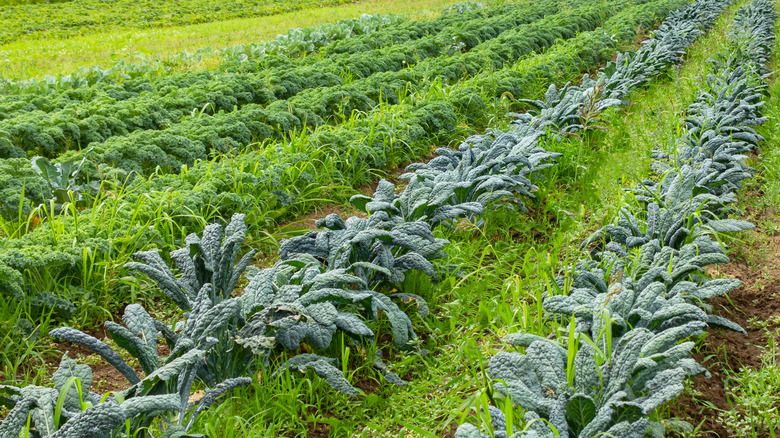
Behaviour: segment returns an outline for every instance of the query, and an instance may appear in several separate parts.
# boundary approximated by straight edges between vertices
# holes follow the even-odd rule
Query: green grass
[[[780,339],[780,315],[768,320],[757,322],[768,341],[762,356],[762,365],[759,369],[743,368],[736,370],[727,370],[724,380],[724,384],[731,409],[719,413],[718,418],[733,435],[739,438],[776,437],[780,426],[780,416],[778,411],[780,404],[780,353],[776,344]]]
[[[22,5],[44,4],[61,3],[67,2],[72,0],[0,0],[0,7],[4,7]]]
[[[775,74],[772,80],[769,90],[770,96],[765,107],[764,114],[769,119],[761,128],[760,133],[767,139],[759,151],[759,159],[755,166],[758,171],[754,178],[750,180],[748,187],[760,187],[763,196],[756,198],[758,208],[770,208],[776,211],[780,206],[780,82]],[[771,71],[776,71],[780,64],[776,56],[775,61],[772,65]],[[775,54],[780,50],[780,44],[775,44]]]
[[[347,2],[343,0],[244,0],[240,1],[188,0],[181,0],[175,3],[157,0],[117,0],[107,1],[85,0],[70,0],[66,5],[58,4],[22,4],[15,6],[7,6],[0,8],[0,42],[5,43],[21,40],[41,40],[67,38],[74,36],[129,29],[157,28],[210,22],[236,18],[271,15],[321,6],[332,5]]]
[[[647,90],[632,95],[630,107],[613,113],[607,132],[545,143],[543,147],[565,153],[560,165],[550,168],[538,182],[540,203],[526,215],[497,210],[485,215],[486,226],[479,231],[464,225],[460,230],[439,233],[453,242],[448,247],[449,263],[460,265],[465,275],[448,277],[438,284],[419,283],[416,292],[428,300],[433,316],[415,320],[415,328],[430,353],[425,356],[410,356],[392,350],[386,361],[393,366],[393,371],[409,381],[408,387],[398,388],[383,382],[363,399],[352,400],[331,391],[311,376],[300,376],[268,387],[244,389],[234,394],[232,400],[199,420],[216,436],[245,436],[270,435],[304,436],[315,423],[326,424],[333,437],[350,436],[389,437],[445,436],[468,417],[473,417],[494,394],[484,369],[489,358],[498,350],[505,348],[500,337],[519,330],[546,335],[558,329],[554,324],[538,320],[540,301],[550,276],[579,255],[576,246],[590,230],[610,220],[623,201],[618,188],[629,187],[649,173],[649,156],[655,143],[645,140],[671,138],[670,131],[680,111],[694,99],[696,77],[704,70],[707,58],[721,47],[730,16],[720,20],[716,28],[692,47],[689,60],[679,72],[655,82]],[[357,369],[351,376],[353,383],[376,380],[375,372],[360,366],[362,360],[359,347],[350,356]],[[677,93],[680,82],[691,84],[686,92]],[[658,112],[662,102],[671,109]],[[611,159],[618,152],[624,160]],[[623,175],[619,181],[609,175]],[[596,165],[600,172],[588,171]]]
[[[46,334],[51,327],[45,322],[36,326],[25,320],[29,312],[24,304],[13,302],[9,300],[0,300],[0,314],[2,318],[0,325],[0,381],[4,384],[21,384],[38,381],[45,375],[46,370],[40,366],[46,361],[48,355],[53,352],[53,348],[41,342],[41,337]]]
[[[151,29],[115,30],[70,38],[41,40],[27,39],[0,45],[0,77],[21,79],[49,75],[67,74],[81,67],[99,65],[105,68],[120,60],[136,61],[158,57],[174,57],[182,52],[192,52],[205,47],[220,48],[268,40],[293,28],[304,28],[359,16],[364,13],[403,14],[417,20],[430,18],[439,15],[444,6],[459,2],[455,0],[366,0],[360,2],[331,6],[309,8],[298,11],[258,17],[230,19],[201,24],[186,25]],[[207,55],[201,62],[178,64],[171,60],[177,70],[196,70],[212,68],[219,64],[219,57]]]

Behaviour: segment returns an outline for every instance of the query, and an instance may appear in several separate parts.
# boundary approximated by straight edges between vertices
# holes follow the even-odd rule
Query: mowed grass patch
[[[119,60],[136,61],[158,57],[173,57],[183,52],[192,52],[209,46],[216,49],[242,44],[255,43],[273,38],[278,34],[286,34],[289,29],[310,27],[345,19],[358,17],[362,14],[404,14],[415,20],[429,19],[440,15],[443,7],[459,2],[457,0],[365,0],[344,5],[310,8],[293,12],[261,17],[244,18],[193,25],[144,30],[122,30],[64,39],[23,40],[0,46],[0,77],[20,79],[50,75],[68,74],[81,67],[99,65],[105,68]],[[205,56],[198,62],[187,62],[176,65],[175,59],[170,61],[180,70],[197,70],[214,68],[220,61],[219,56]]]

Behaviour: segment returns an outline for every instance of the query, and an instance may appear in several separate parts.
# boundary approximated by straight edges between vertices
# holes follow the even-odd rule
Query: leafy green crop
[[[375,212],[367,219],[352,217],[344,221],[338,215],[332,214],[318,221],[317,226],[325,229],[284,241],[280,246],[279,254],[281,261],[293,260],[303,254],[311,256],[322,261],[327,270],[346,270],[361,278],[366,285],[374,285],[382,282],[401,283],[404,279],[405,272],[411,269],[419,270],[434,277],[434,268],[431,261],[445,255],[440,251],[449,241],[433,237],[430,224],[420,221],[406,222],[397,216],[393,217],[384,212]],[[377,190],[390,189],[386,186]]]
[[[600,70],[597,80],[585,75],[580,86],[574,86],[567,84],[559,90],[553,83],[542,100],[519,99],[529,104],[539,110],[521,114],[514,114],[516,125],[526,125],[541,131],[551,130],[560,134],[571,134],[579,131],[599,128],[598,122],[601,115],[606,109],[623,104],[621,100],[631,91],[636,89],[663,73],[680,60],[689,46],[712,25],[720,13],[725,2],[710,2],[697,9],[689,8],[681,8],[672,12],[658,29],[653,32],[653,38],[646,40],[638,51],[630,53],[619,53],[616,60]]]
[[[298,350],[303,342],[316,352],[292,356],[271,377],[290,370],[312,370],[337,390],[352,395],[359,395],[327,354],[335,334],[340,332],[357,341],[373,342],[376,335],[370,324],[379,317],[388,318],[397,348],[416,349],[411,319],[392,300],[416,300],[422,317],[428,312],[422,298],[408,293],[383,294],[414,268],[433,278],[446,241],[434,237],[432,226],[474,218],[486,209],[505,206],[523,210],[522,196],[530,197],[535,188],[526,175],[549,165],[556,156],[538,147],[537,139],[546,134],[534,126],[580,129],[593,128],[569,117],[584,105],[575,92],[592,101],[594,81],[584,88],[570,87],[561,95],[555,88],[545,104],[548,110],[505,132],[470,138],[457,152],[442,150],[430,164],[409,167],[409,186],[397,196],[393,184],[382,182],[373,198],[357,197],[352,200],[370,214],[368,218],[329,216],[317,222],[322,229],[282,243],[279,262],[269,269],[247,269],[252,252],[238,259],[246,233],[242,215],[235,215],[227,226],[209,225],[201,236],[188,235],[184,247],[170,254],[180,273],[176,275],[157,252],[137,253],[140,262],[127,265],[148,275],[181,310],[180,321],[171,327],[153,319],[139,304],[126,307],[123,324],[106,323],[113,340],[139,362],[145,374],[143,379],[114,350],[95,338],[68,328],[55,329],[51,334],[90,347],[126,376],[131,386],[119,394],[135,428],[143,428],[156,418],[144,409],[170,410],[178,421],[170,431],[185,433],[197,415],[219,396],[235,386],[250,383],[244,376],[271,362],[276,351]],[[618,436],[644,436],[649,426],[656,437],[664,428],[646,419],[653,410],[679,393],[684,377],[705,372],[689,355],[693,343],[681,341],[700,333],[709,324],[735,327],[731,323],[708,316],[701,301],[735,287],[735,282],[704,281],[701,268],[726,259],[712,240],[692,227],[682,232],[694,212],[715,210],[713,197],[686,198],[693,190],[691,171],[680,171],[681,178],[670,181],[659,200],[648,201],[664,219],[640,227],[636,215],[625,214],[617,226],[609,229],[612,241],[602,238],[591,259],[578,264],[569,279],[568,296],[548,296],[545,306],[560,318],[574,318],[570,337],[554,341],[524,334],[511,335],[508,341],[525,349],[525,353],[501,353],[492,359],[489,367],[498,391],[527,410],[527,429],[511,436],[593,436],[604,432]],[[690,19],[705,27],[727,4],[702,0],[693,6]],[[195,379],[211,388],[198,406],[187,403]],[[495,427],[509,435],[512,427],[497,409],[491,409]],[[628,228],[638,239],[639,251],[622,247],[629,239],[613,229]],[[403,383],[375,358],[374,365],[390,382]],[[24,401],[10,417],[13,426],[32,405]],[[170,355],[161,358],[156,347],[161,334],[170,348]],[[240,295],[234,289],[245,270],[249,282]],[[476,428],[462,425],[459,436],[480,436]],[[572,12],[572,29],[591,25]],[[709,228],[734,225],[726,219],[714,218]],[[76,431],[81,421],[68,421],[64,427]],[[769,9],[763,14],[753,14],[754,19],[775,17]],[[117,407],[105,405],[108,414]],[[106,414],[105,425],[114,424]],[[562,120],[544,125],[543,120]]]
[[[161,417],[176,423],[168,427],[168,433],[178,432],[181,437],[190,426],[197,414],[210,406],[220,396],[232,388],[250,383],[251,379],[245,378],[228,381],[207,392],[197,404],[188,407],[189,391],[182,398],[180,394],[155,394],[151,390],[148,395],[116,394],[104,397],[90,392],[92,381],[92,371],[88,365],[79,365],[65,354],[52,377],[54,388],[48,388],[32,385],[21,388],[2,386],[0,391],[11,394],[10,402],[14,407],[9,415],[0,425],[0,432],[3,437],[29,433],[32,426],[41,437],[68,438],[120,436],[116,431],[123,429],[130,431],[131,436],[145,436],[143,431],[155,420]],[[186,427],[181,426],[186,412],[190,412],[189,421]],[[178,417],[167,418],[169,413],[178,413]],[[169,377],[178,375],[169,372]],[[28,427],[28,414],[31,421]]]
[[[708,238],[700,238],[698,242],[684,246],[681,250],[662,251],[656,240],[650,246],[657,250],[654,255],[648,251],[642,251],[633,259],[617,261],[610,258],[608,264],[623,275],[621,280],[607,285],[610,275],[602,268],[581,263],[572,277],[569,295],[558,295],[547,297],[544,301],[544,307],[547,312],[576,318],[578,330],[588,333],[593,339],[609,325],[609,330],[616,339],[636,328],[645,328],[656,333],[695,321],[702,321],[714,326],[722,326],[745,333],[742,328],[717,316],[707,314],[703,309],[710,309],[705,303],[708,299],[725,294],[741,286],[739,280],[724,280],[688,281],[690,277],[703,278],[705,267],[711,264],[728,262],[728,258]],[[621,271],[620,262],[629,265],[621,267],[632,271]],[[603,317],[606,310],[608,318]]]
[[[527,337],[509,338],[510,343],[526,347],[525,354],[500,352],[491,359],[488,367],[491,377],[498,381],[495,388],[525,409],[526,430],[515,432],[510,436],[518,438],[569,436],[568,437],[594,437],[601,434],[631,438],[643,438],[648,429],[660,426],[648,421],[647,416],[664,403],[675,398],[683,388],[682,381],[688,376],[696,375],[706,371],[689,358],[687,362],[678,358],[687,356],[694,342],[676,343],[685,334],[701,332],[703,324],[691,323],[684,332],[655,335],[644,329],[635,329],[619,340],[614,340],[612,353],[594,348],[586,343],[565,348],[550,340],[534,340],[529,343]],[[490,409],[495,434],[506,433],[506,422],[503,412],[498,409]],[[459,427],[456,438],[476,438],[488,436],[469,424]],[[575,370],[572,380],[567,380],[567,356],[572,350],[575,355],[573,363]]]
[[[230,222],[224,230],[217,224],[211,224],[204,229],[202,237],[192,234],[187,236],[184,248],[171,252],[171,256],[182,275],[178,280],[162,259],[157,251],[139,252],[134,256],[144,263],[131,262],[125,266],[140,271],[152,278],[169,298],[182,310],[186,311],[199,308],[206,299],[214,304],[230,298],[238,280],[245,271],[256,251],[252,250],[242,256],[240,260],[236,261],[247,233],[247,228],[244,222],[245,214],[233,214]]]
[[[426,163],[410,164],[401,178],[410,181],[400,194],[396,195],[394,186],[387,181],[381,180],[373,198],[360,195],[353,196],[350,201],[360,209],[372,215],[382,212],[391,217],[397,216],[406,221],[425,221],[433,226],[444,224],[452,227],[455,221],[462,217],[472,218],[483,213],[488,205],[513,207],[520,211],[527,211],[520,197],[534,198],[532,192],[538,188],[528,179],[528,175],[548,167],[559,154],[547,152],[535,143],[542,133],[533,133],[525,136],[516,131],[505,133],[494,131],[487,135],[470,137],[456,152],[446,148],[436,149],[437,157]]]
[[[622,100],[603,97],[603,85],[592,79],[586,74],[583,79],[581,86],[574,86],[567,84],[559,90],[552,83],[545,94],[545,101],[537,100],[519,99],[535,107],[538,111],[532,110],[523,114],[515,114],[515,124],[527,124],[532,128],[544,132],[549,130],[563,134],[597,128],[596,119],[603,112],[611,107],[622,105]]]
[[[439,253],[426,223],[400,224],[383,234],[376,235],[364,224],[354,227],[351,220],[344,230],[334,226],[332,232],[343,237],[339,247],[347,250],[347,257],[337,257],[322,261],[302,252],[285,257],[272,268],[250,271],[248,284],[238,298],[233,296],[236,284],[254,255],[253,250],[238,259],[239,250],[246,236],[243,214],[236,214],[225,228],[215,224],[206,227],[202,236],[191,235],[186,238],[187,246],[170,253],[181,275],[177,277],[155,251],[137,253],[136,257],[144,263],[132,262],[127,266],[146,274],[182,311],[182,320],[170,327],[152,318],[140,305],[132,304],[125,309],[124,326],[109,321],[105,324],[114,342],[139,361],[146,377],[142,380],[122,358],[102,341],[71,328],[59,328],[51,331],[49,335],[86,346],[97,353],[124,375],[133,386],[122,393],[127,397],[161,393],[188,394],[194,378],[215,387],[255,371],[259,363],[268,367],[270,355],[280,347],[296,351],[304,341],[319,350],[327,350],[338,329],[357,339],[373,342],[374,334],[363,319],[377,319],[382,312],[390,321],[396,345],[405,349],[416,337],[409,318],[388,296],[368,288],[369,281],[400,277],[409,269],[423,269],[433,274],[433,266],[415,248],[430,257]],[[331,360],[310,353],[299,359],[295,356],[284,367],[304,370],[310,366],[337,390],[353,395],[358,394]],[[160,357],[157,352],[158,332],[162,335],[170,350],[170,356]],[[187,372],[191,380],[174,382],[169,377],[182,372]],[[397,256],[389,269],[384,269],[384,258]],[[379,258],[360,260],[373,252]],[[361,246],[368,244],[369,252],[365,253]],[[442,246],[447,242],[439,239],[437,245]]]

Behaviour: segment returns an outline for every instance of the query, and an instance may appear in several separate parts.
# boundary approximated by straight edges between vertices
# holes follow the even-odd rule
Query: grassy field
[[[70,0],[2,0],[0,2],[0,6],[7,6],[28,5],[44,3],[57,3],[66,2]]]
[[[485,211],[480,226],[465,218],[433,229],[429,243],[448,241],[434,281],[422,270],[408,271],[402,281],[366,280],[338,271],[339,278],[312,277],[342,257],[331,253],[303,274],[274,273],[274,288],[257,293],[287,295],[322,283],[353,294],[374,287],[378,294],[404,292],[399,304],[418,338],[404,347],[393,342],[399,334],[398,315],[388,306],[367,327],[371,337],[351,339],[343,327],[323,348],[311,337],[296,339],[278,328],[277,337],[291,336],[297,350],[337,358],[335,370],[363,393],[355,398],[333,389],[333,372],[319,361],[316,370],[274,375],[269,365],[253,356],[252,385],[235,389],[226,401],[202,413],[192,431],[211,437],[305,436],[310,437],[451,437],[463,422],[484,423],[489,403],[515,415],[513,424],[527,426],[523,413],[498,395],[497,384],[487,374],[488,361],[499,352],[513,350],[504,339],[507,334],[528,333],[550,338],[567,331],[568,322],[544,316],[543,296],[554,293],[553,277],[584,255],[577,245],[595,230],[616,222],[620,208],[635,201],[625,190],[651,178],[652,152],[676,150],[686,109],[695,100],[712,65],[711,56],[732,49],[729,33],[738,9],[750,1],[740,0],[729,6],[710,31],[688,49],[683,61],[625,98],[627,105],[601,113],[595,129],[564,136],[545,135],[538,145],[559,155],[554,166],[528,176],[537,188],[525,214],[502,208]],[[106,179],[89,206],[71,199],[59,211],[43,205],[24,212],[24,193],[16,216],[0,218],[0,249],[33,260],[19,242],[34,242],[33,252],[49,247],[62,252],[106,239],[110,249],[83,249],[83,259],[46,268],[48,260],[23,271],[24,285],[39,290],[65,290],[80,301],[74,317],[64,322],[55,305],[43,315],[34,306],[7,300],[0,301],[0,384],[47,384],[64,351],[94,368],[93,387],[102,392],[124,389],[126,381],[88,349],[44,336],[50,329],[67,323],[138,357],[147,336],[142,313],[123,320],[132,333],[121,341],[116,326],[100,329],[103,320],[120,320],[116,313],[128,303],[142,303],[153,317],[173,325],[186,309],[148,280],[122,267],[136,249],[176,248],[216,218],[228,219],[230,209],[248,214],[248,233],[244,246],[232,252],[233,259],[253,246],[261,251],[251,255],[253,269],[271,268],[278,260],[281,238],[300,237],[324,214],[357,215],[355,222],[379,217],[383,211],[368,214],[346,201],[354,193],[372,194],[380,177],[387,177],[401,190],[407,182],[397,178],[409,155],[430,158],[436,146],[454,147],[468,135],[490,128],[509,129],[508,110],[527,110],[518,98],[540,98],[551,82],[561,85],[605,64],[616,48],[604,45],[600,25],[609,21],[605,11],[615,8],[631,18],[647,11],[614,2],[564,6],[560,24],[595,10],[595,31],[577,31],[503,65],[457,76],[452,82],[413,73],[423,68],[471,62],[482,54],[498,53],[502,45],[490,39],[461,52],[450,50],[395,71],[379,71],[362,78],[345,74],[327,90],[358,89],[376,78],[401,77],[408,85],[394,102],[380,100],[368,110],[336,111],[315,128],[289,133],[257,143],[257,137],[239,151],[218,152],[206,160],[172,170],[161,166],[123,186]],[[765,436],[755,428],[774,424],[770,413],[780,384],[775,374],[780,325],[774,313],[778,286],[775,251],[780,247],[780,186],[777,182],[780,135],[780,84],[774,81],[764,112],[770,120],[760,131],[766,138],[763,148],[748,160],[759,171],[739,195],[744,217],[759,224],[757,230],[724,237],[731,263],[707,271],[707,275],[744,278],[745,287],[733,292],[734,303],[721,296],[713,301],[717,314],[743,323],[762,359],[750,363],[736,334],[712,329],[698,339],[694,357],[712,371],[719,392],[710,394],[701,377],[687,381],[684,395],[647,415],[652,421],[687,420],[697,427],[681,436]],[[435,19],[450,1],[376,0],[261,17],[152,30],[113,31],[53,41],[37,54],[33,49],[40,41],[19,41],[0,48],[0,76],[21,77],[66,73],[84,65],[103,64],[134,55],[165,57],[207,46],[220,47],[267,39],[292,27],[306,27],[369,13],[403,13],[416,20]],[[139,139],[187,122],[198,129],[246,110],[237,105],[222,112],[202,110],[154,129],[139,129]],[[294,314],[307,305],[299,300],[276,307],[267,325],[303,318],[314,326],[330,312]],[[309,93],[304,89],[283,100],[241,104],[260,113],[280,101],[292,111],[320,89]],[[229,289],[225,298],[210,297],[191,309],[193,321],[232,299]],[[289,70],[339,61],[325,49],[323,54],[290,61]],[[217,56],[194,63],[172,64],[177,72],[215,69]],[[548,17],[495,40],[505,43],[554,21]],[[155,375],[154,366],[121,353],[139,376]],[[432,108],[452,109],[453,115],[419,121],[411,116]],[[406,386],[392,385],[393,375],[372,367],[378,352]],[[636,50],[648,29],[633,27],[639,35],[621,43],[620,50]],[[332,311],[343,318],[360,305],[345,298]],[[141,83],[148,88],[173,89],[164,76]],[[277,367],[288,355],[279,348],[264,358]],[[127,91],[111,83],[99,91],[116,99]],[[197,380],[189,401],[199,402],[208,388]],[[372,139],[394,140],[408,133],[379,154]],[[266,73],[260,71],[217,77],[216,83]],[[416,252],[410,238],[391,257]],[[259,273],[238,283],[247,296]],[[170,338],[167,346],[153,342],[161,358],[173,349]],[[244,350],[235,347],[223,352],[225,363]],[[317,237],[319,246],[342,238],[333,230],[327,239]],[[171,387],[155,381],[151,393],[171,391]],[[370,249],[375,252],[392,238],[383,235]],[[577,43],[593,44],[579,56],[573,54]],[[432,131],[427,136],[407,134],[422,126]],[[730,402],[743,406],[740,415],[728,413]],[[0,162],[10,170],[27,158]],[[0,263],[0,288],[10,279]],[[202,244],[187,251],[209,257]],[[756,371],[741,372],[731,357]],[[506,83],[520,83],[512,93],[502,90]],[[298,198],[282,201],[290,186]],[[193,361],[215,366],[205,354]],[[234,336],[228,327],[215,336]],[[40,243],[45,230],[53,242]],[[300,258],[289,263],[302,271]],[[354,243],[369,233],[351,235]],[[8,412],[0,402],[0,419]],[[247,324],[239,317],[229,324]]]
[[[252,0],[212,3],[207,0],[190,1],[184,0],[174,5],[165,2],[112,0],[98,3],[80,0],[70,0],[66,4],[56,3],[52,4],[44,3],[0,7],[0,20],[3,24],[0,40],[4,43],[27,39],[56,39],[88,34],[126,29],[159,28],[211,22],[243,17],[266,16],[320,6],[334,5],[342,2],[328,0],[315,2],[290,0],[285,1],[263,0]]]
[[[235,19],[198,24],[150,29],[116,30],[62,39],[48,39],[44,45],[36,39],[23,40],[0,45],[0,77],[19,79],[67,74],[81,67],[99,65],[105,68],[120,60],[153,59],[157,57],[174,57],[183,52],[190,52],[207,47],[219,48],[267,40],[294,28],[312,27],[317,25],[355,17],[365,14],[403,14],[415,19],[426,19],[434,16],[446,5],[457,3],[457,0],[363,0],[363,1],[333,6],[323,6],[267,16]],[[201,62],[176,65],[175,60],[170,61],[180,70],[195,70],[213,68],[220,60],[207,56]]]

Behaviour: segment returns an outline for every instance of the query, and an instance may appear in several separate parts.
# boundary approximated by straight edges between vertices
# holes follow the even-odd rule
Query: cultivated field
[[[112,0],[0,1],[0,405],[0,438],[333,436],[494,438],[613,437],[776,437],[780,431],[780,217],[780,83],[774,81],[776,4],[770,0],[396,1],[189,0],[178,2]]]

